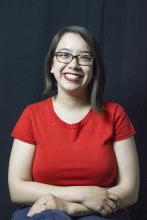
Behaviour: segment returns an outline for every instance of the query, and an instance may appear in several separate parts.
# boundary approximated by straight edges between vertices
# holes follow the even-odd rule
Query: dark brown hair
[[[103,100],[103,96],[105,84],[105,75],[102,66],[102,62],[100,54],[100,50],[97,42],[95,38],[89,32],[86,28],[79,26],[68,26],[70,27],[65,27],[58,32],[57,33],[54,37],[51,43],[50,48],[46,56],[45,60],[44,69],[44,73],[45,85],[43,93],[45,95],[49,95],[51,91],[56,90],[57,92],[56,82],[55,84],[56,81],[53,75],[50,71],[51,71],[52,64],[53,60],[53,56],[57,46],[62,36],[66,33],[72,33],[79,34],[85,41],[89,46],[91,50],[91,52],[94,58],[93,63],[93,77],[88,86],[88,96],[92,107],[95,112],[102,112],[103,110],[103,106],[102,104]]]

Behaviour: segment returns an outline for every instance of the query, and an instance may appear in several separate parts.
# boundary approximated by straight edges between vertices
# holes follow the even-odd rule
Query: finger
[[[28,212],[27,216],[29,216],[30,217],[33,213],[34,209],[35,208],[31,207]]]
[[[117,207],[117,202],[112,201],[114,200],[108,199],[106,202],[109,207],[114,211],[118,206]]]
[[[107,214],[106,210],[104,208],[100,210],[100,213],[102,216],[106,216]]]
[[[46,210],[47,208],[47,206],[49,206],[48,208],[52,209],[52,207],[53,209],[55,205],[54,201],[54,197],[49,193],[50,194],[47,194],[36,201],[30,209],[28,213],[28,217],[30,215],[34,215],[34,213],[37,213],[43,210]]]
[[[46,195],[37,200],[33,205],[34,207],[34,205],[38,205],[43,203],[47,203],[49,201],[54,200],[54,199],[53,195],[49,194]]]
[[[31,217],[42,212],[46,210],[47,209],[41,208],[39,209],[38,209],[28,213],[27,216],[30,217]]]
[[[34,203],[34,204],[29,210],[28,215],[31,215],[37,210],[38,204]]]
[[[113,210],[110,206],[106,205],[105,204],[104,209],[107,215],[109,214],[110,215],[113,211]]]
[[[30,216],[32,216],[46,210],[46,208],[43,204],[39,204],[34,206],[29,210],[29,211],[27,215]]]
[[[41,211],[47,210],[51,209],[50,210],[56,209],[56,203],[54,199],[48,201],[44,199],[41,199],[39,200],[35,203],[34,204],[31,208],[28,213],[28,216],[33,215]]]
[[[37,210],[34,212],[26,214],[28,215],[26,216],[31,217],[44,211],[46,210],[42,209],[44,210],[39,209],[41,210]]]
[[[30,208],[28,213],[30,213],[34,211],[40,204],[39,200],[35,202],[31,207],[32,208]]]
[[[119,200],[118,196],[117,196],[114,194],[110,192],[108,192],[108,197],[112,200],[116,202],[119,202]]]

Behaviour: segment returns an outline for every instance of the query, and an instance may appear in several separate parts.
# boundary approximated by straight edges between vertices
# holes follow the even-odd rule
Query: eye
[[[92,57],[91,56],[90,54],[80,54],[80,59],[84,61],[90,61]]]
[[[72,56],[71,55],[71,54],[66,52],[58,52],[57,55],[58,57],[63,59],[67,59]]]

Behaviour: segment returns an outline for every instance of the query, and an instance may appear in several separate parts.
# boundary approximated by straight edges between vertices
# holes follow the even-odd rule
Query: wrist
[[[89,200],[91,197],[91,195],[95,195],[97,192],[97,187],[95,186],[83,186],[81,189],[81,202]]]

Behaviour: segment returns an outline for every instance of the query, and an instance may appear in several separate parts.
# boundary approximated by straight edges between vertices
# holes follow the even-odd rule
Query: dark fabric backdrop
[[[59,1],[55,0],[14,0],[4,1],[0,0],[0,97],[1,103],[0,107],[1,111],[0,118],[0,143],[1,147],[0,162],[0,177],[1,175],[0,194],[1,205],[0,212],[0,220],[8,220],[16,206],[11,203],[8,190],[7,178],[8,162],[11,149],[12,141],[10,137],[10,133],[21,112],[27,104],[41,100],[43,97],[41,94],[43,87],[43,76],[42,72],[44,59],[52,38],[56,31],[66,25],[82,25],[89,29],[95,36],[98,40],[102,51],[107,81],[106,86],[105,98],[118,102],[124,106],[137,131],[136,138],[137,147],[139,155],[141,171],[141,182],[140,195],[138,203],[130,208],[132,219],[137,220],[143,220],[147,219],[146,206],[147,208],[147,192],[146,188],[147,178],[147,165],[146,161],[147,145],[147,48],[147,0],[94,0],[63,0]]]

